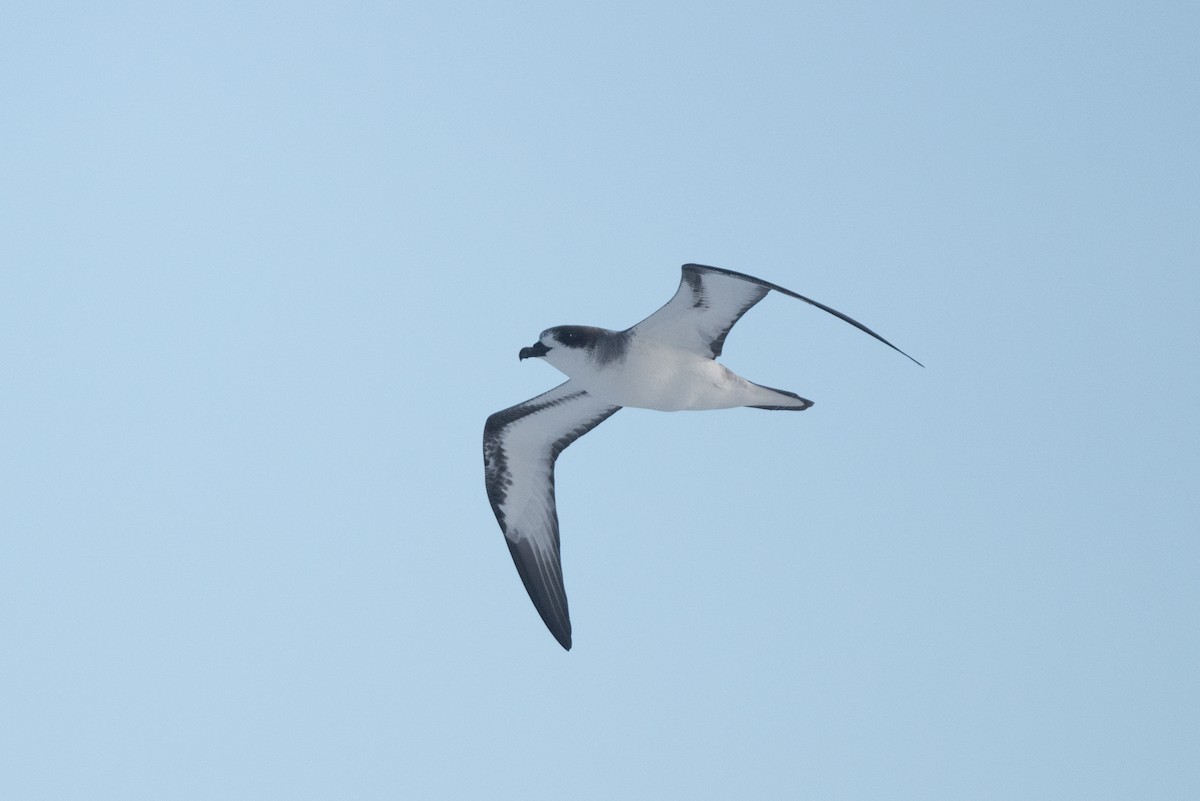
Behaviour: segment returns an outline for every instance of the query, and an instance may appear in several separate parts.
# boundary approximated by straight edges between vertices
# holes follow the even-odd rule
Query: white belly
[[[746,381],[716,362],[685,351],[659,348],[647,350],[634,347],[620,365],[612,365],[586,382],[585,387],[592,395],[615,405],[667,411],[731,408],[762,400],[755,390],[761,389]]]

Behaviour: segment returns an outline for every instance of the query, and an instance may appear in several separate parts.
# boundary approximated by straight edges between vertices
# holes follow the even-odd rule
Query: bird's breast
[[[598,372],[586,382],[587,391],[606,402],[616,405],[665,411],[729,408],[742,405],[736,390],[744,381],[715,361],[678,349],[657,348],[632,350],[623,362]]]

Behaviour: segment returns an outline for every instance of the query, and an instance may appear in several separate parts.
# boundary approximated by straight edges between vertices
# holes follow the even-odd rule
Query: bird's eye
[[[564,346],[571,347],[578,347],[584,343],[584,337],[579,331],[567,330],[558,332],[557,338]]]

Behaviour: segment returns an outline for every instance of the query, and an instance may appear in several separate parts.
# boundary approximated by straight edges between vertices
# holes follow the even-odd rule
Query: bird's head
[[[593,360],[594,354],[606,331],[586,326],[557,326],[543,331],[538,341],[533,346],[522,348],[519,353],[519,359],[534,358],[542,358],[568,376],[572,376],[582,369],[586,369]]]

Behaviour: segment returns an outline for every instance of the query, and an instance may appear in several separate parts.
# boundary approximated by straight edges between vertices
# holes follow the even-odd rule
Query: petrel
[[[758,409],[802,411],[813,403],[794,393],[749,382],[717,362],[729,331],[743,314],[773,290],[818,307],[852,325],[920,364],[874,331],[830,307],[775,284],[745,274],[704,265],[685,264],[678,289],[669,302],[640,323],[623,331],[576,325],[557,326],[543,331],[536,343],[519,351],[519,359],[542,358],[569,377],[567,381],[547,392],[491,415],[486,421],[483,440],[486,491],[520,577],[543,622],[565,650],[572,647],[572,632],[560,561],[559,533],[554,491],[554,464],[562,450],[625,406],[667,411],[720,409],[745,406]]]

